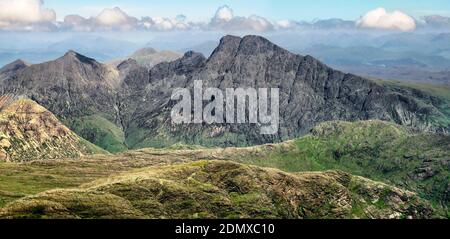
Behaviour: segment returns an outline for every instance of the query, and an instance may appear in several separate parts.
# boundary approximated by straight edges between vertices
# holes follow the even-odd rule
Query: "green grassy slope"
[[[125,136],[123,131],[115,124],[109,121],[100,115],[93,115],[65,121],[66,125],[69,125],[71,129],[79,135],[93,143],[109,152],[114,153],[121,152],[127,150],[127,146],[125,144]]]
[[[353,123],[345,122],[328,122],[315,127],[311,134],[284,144],[275,145],[273,149],[261,156],[254,156],[250,154],[237,158],[237,161],[268,167],[274,167],[290,172],[338,169],[373,179],[392,183],[405,188],[416,191],[424,198],[430,199],[438,206],[450,207],[450,199],[447,195],[450,191],[450,136],[446,135],[419,133],[412,132],[405,128],[390,123],[379,121],[362,121]]]
[[[52,190],[18,200],[0,210],[0,218],[431,218],[437,216],[428,204],[411,193],[377,182],[335,171],[313,173],[289,174],[273,169],[267,169],[224,161],[209,160],[159,167],[145,168],[95,181],[74,189]]]
[[[414,132],[406,128],[390,123],[379,121],[363,121],[359,122],[326,122],[316,127],[310,134],[300,138],[282,143],[242,148],[214,148],[190,147],[180,145],[164,149],[143,149],[112,155],[85,156],[82,160],[56,160],[16,164],[10,163],[0,163],[0,206],[23,196],[42,192],[49,189],[60,188],[71,188],[100,178],[150,166],[168,165],[199,160],[228,160],[265,167],[277,168],[291,173],[313,171],[338,170],[395,185],[418,193],[419,196],[430,201],[437,210],[448,217],[450,202],[448,197],[450,189],[450,136],[446,135]]]
[[[0,161],[0,208],[7,203],[24,196],[38,193],[46,190],[58,188],[68,188],[75,187],[88,182],[111,175],[149,166],[170,164],[187,161],[192,157],[190,155],[180,156],[169,154],[162,155],[154,152],[143,152],[138,151],[115,155],[107,154],[99,155],[86,155],[81,159],[48,160],[18,163],[13,163]]]

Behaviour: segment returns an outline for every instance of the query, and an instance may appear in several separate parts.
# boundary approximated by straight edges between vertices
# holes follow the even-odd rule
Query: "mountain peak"
[[[22,59],[18,59],[9,64],[19,65],[28,66],[29,64],[23,60]]]
[[[263,43],[275,45],[267,39],[261,36],[253,35],[246,35],[248,36],[244,36],[242,39],[243,42],[248,42],[259,43]]]
[[[65,55],[77,55],[78,53],[73,50],[68,50]]]
[[[227,43],[241,41],[242,39],[242,38],[237,36],[231,35],[227,35],[223,37],[222,37],[220,41],[220,43]]]
[[[78,53],[73,50],[68,50],[63,56],[63,58],[68,58],[79,57],[77,56],[82,55]]]
[[[255,35],[247,35],[241,38],[241,37],[231,35],[227,35],[223,37],[222,37],[220,41],[220,43],[218,47],[230,46],[231,45],[236,46],[242,43],[253,44],[259,44],[276,45],[267,39],[261,36]]]
[[[233,65],[233,59],[240,56],[248,56],[260,54],[268,54],[270,55],[276,53],[284,54],[286,55],[293,56],[295,55],[271,42],[267,39],[263,37],[254,35],[248,35],[241,38],[236,36],[228,35],[221,38],[219,45],[215,49],[208,60],[208,67],[221,71],[223,71],[227,69]]]
[[[155,54],[159,52],[153,48],[149,47],[144,47],[146,48],[142,48],[135,51],[132,55],[133,56],[137,57],[141,56],[145,56]]]
[[[79,53],[74,51],[75,50],[69,50],[60,58],[58,59],[60,60],[72,62],[73,61],[78,61],[82,63],[89,64],[94,65],[92,64],[97,64],[97,62],[95,59],[91,58],[90,58]]]
[[[225,35],[227,36],[222,37],[219,44],[212,53],[208,60],[209,62],[213,62],[216,66],[220,68],[221,67],[225,64],[226,65],[227,60],[232,58],[237,52],[240,44],[242,40],[242,38],[235,36],[229,35]]]
[[[244,50],[244,52],[251,54],[257,53],[257,52],[278,51],[282,51],[288,54],[288,51],[272,42],[269,40],[263,37],[254,35],[248,35],[244,37],[243,37],[240,43],[240,47],[239,48]],[[294,54],[290,52],[289,53],[290,54]]]
[[[218,50],[222,50],[233,49],[238,47],[242,39],[242,38],[235,36],[229,35],[225,35],[227,36],[222,37],[219,44],[216,49],[216,51]]]
[[[8,71],[12,71],[23,68],[29,66],[29,64],[24,61],[20,59],[18,59],[8,64],[1,68],[0,67],[0,72]]]
[[[222,38],[218,46],[212,54],[212,57],[216,57],[220,56],[221,58],[234,55],[238,52],[243,52],[247,54],[252,54],[258,52],[263,52],[271,50],[288,51],[278,46],[267,39],[263,37],[255,35],[248,35],[241,38],[236,36],[228,35]]]

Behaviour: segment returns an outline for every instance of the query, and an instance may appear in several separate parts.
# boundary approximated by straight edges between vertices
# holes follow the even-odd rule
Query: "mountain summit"
[[[432,119],[444,119],[450,117],[443,109],[445,104],[444,100],[413,90],[404,88],[400,89],[386,86],[364,78],[334,70],[310,56],[295,55],[260,36],[247,36],[242,38],[234,36],[225,36],[208,59],[203,62],[196,59],[196,64],[192,64],[194,59],[185,57],[180,60],[168,63],[163,63],[151,69],[147,89],[158,89],[144,92],[143,97],[154,100],[158,94],[163,100],[143,102],[129,129],[129,138],[139,137],[139,140],[129,142],[136,147],[152,145],[156,139],[164,140],[167,145],[179,140],[189,143],[195,143],[207,145],[223,145],[228,146],[267,143],[292,138],[306,133],[318,123],[337,119],[349,121],[375,119],[390,121],[424,130],[448,132],[449,125]],[[280,132],[275,135],[260,135],[257,127],[245,124],[233,125],[228,124],[216,125],[196,125],[172,126],[169,119],[170,104],[168,100],[173,87],[192,87],[193,80],[202,80],[205,87],[216,87],[222,89],[231,87],[280,88]],[[145,138],[133,133],[139,131],[134,125],[139,121],[139,130],[144,131]],[[194,65],[198,67],[180,70]]]
[[[30,65],[24,61],[20,59],[18,59],[6,65],[0,69],[0,72],[13,71],[24,68]]]
[[[94,65],[99,64],[96,60],[85,56],[78,53],[72,50],[70,50],[67,52],[61,58],[57,59],[69,63],[73,61],[76,61],[88,64],[90,64]]]
[[[305,134],[317,124],[325,121],[336,120],[353,121],[357,120],[378,119],[388,121],[426,131],[448,132],[450,114],[445,109],[445,100],[411,88],[388,86],[357,76],[336,71],[312,57],[294,54],[259,36],[224,36],[208,60],[201,53],[189,52],[174,61],[160,63],[149,69],[138,64],[136,60],[128,60],[121,65],[118,70],[71,51],[55,61],[29,66],[19,70],[0,84],[0,94],[13,93],[30,97],[53,112],[78,134],[92,142],[114,151],[127,148],[156,147],[166,146],[179,142],[212,146],[237,146],[276,142],[296,137]],[[175,102],[170,100],[171,92],[178,87],[193,87],[194,80],[202,80],[205,87],[215,87],[220,89],[241,87],[266,88],[280,88],[280,116],[279,133],[272,135],[260,135],[258,125],[243,124],[185,125],[172,125],[170,112]]]
[[[9,77],[14,74],[19,70],[27,67],[29,64],[20,59],[17,60],[8,64],[1,68],[0,69],[0,81]]]

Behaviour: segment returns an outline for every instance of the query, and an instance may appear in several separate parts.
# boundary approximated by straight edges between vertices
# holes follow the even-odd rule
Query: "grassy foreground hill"
[[[64,189],[47,191],[36,195],[17,200],[0,210],[0,218],[428,218],[436,216],[430,206],[412,193],[366,179],[337,171],[289,174],[275,169],[268,169],[224,161],[209,160],[189,163],[140,169],[89,183],[74,189]]]
[[[74,159],[39,161],[24,163],[0,163],[0,206],[6,206],[2,213],[4,217],[129,217],[240,217],[255,216],[257,210],[261,217],[352,217],[365,218],[406,217],[435,216],[448,217],[450,182],[450,136],[442,134],[419,133],[394,124],[380,121],[341,122],[336,121],[324,123],[314,128],[310,134],[300,138],[282,143],[242,148],[209,148],[179,145],[164,149],[144,149],[112,155],[95,155]],[[328,209],[320,208],[309,214],[302,214],[287,206],[282,214],[276,201],[292,200],[282,195],[275,196],[281,189],[305,195],[305,190],[319,200],[321,193],[330,192],[325,198],[336,200],[350,204],[350,208],[340,208],[340,215],[323,201],[319,201]],[[227,202],[233,202],[234,196],[250,205],[261,205],[261,208],[243,208],[235,204],[226,204],[226,215],[220,213],[210,197],[222,197]],[[291,181],[306,180],[305,175],[314,175],[314,182],[291,188]],[[167,182],[163,188],[169,196],[162,199],[155,196],[154,188],[163,187],[156,182]],[[384,184],[374,182],[354,175],[362,176],[415,192],[417,196]],[[127,206],[126,210],[130,215],[120,214],[117,206],[102,204],[103,201]],[[275,184],[281,187],[274,187],[273,171],[286,176]],[[394,191],[401,191],[409,197],[399,196],[401,200],[388,197]],[[350,197],[340,200],[341,194],[335,194],[336,184]],[[352,183],[356,181],[360,182],[363,188],[369,188],[369,191],[355,190]],[[95,213],[92,205],[101,206],[105,211]],[[317,205],[307,201],[296,201],[301,205]],[[258,167],[279,168],[287,173]],[[179,214],[172,213],[182,207],[187,209]],[[241,194],[234,194],[242,188],[250,189]],[[262,205],[266,208],[277,209],[268,213],[263,210]],[[236,182],[241,176],[245,178],[245,182]],[[428,201],[435,211],[429,212]],[[216,171],[204,171],[212,166]],[[323,184],[319,184],[321,178],[327,178]],[[394,208],[393,204],[399,205],[403,209]],[[257,192],[257,200],[251,197]],[[323,171],[316,173],[306,173],[310,171]],[[409,209],[417,212],[414,216]],[[228,161],[234,161],[241,164],[234,164]],[[339,170],[330,173],[326,170]],[[368,198],[367,194],[376,195]],[[155,211],[144,211],[149,208]]]

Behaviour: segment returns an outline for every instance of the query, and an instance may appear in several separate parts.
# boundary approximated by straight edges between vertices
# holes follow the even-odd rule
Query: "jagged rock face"
[[[247,36],[243,38],[226,36],[208,59],[199,53],[188,52],[181,58],[171,62],[160,63],[149,70],[132,59],[123,62],[114,70],[93,60],[72,52],[55,61],[28,67],[19,71],[0,85],[1,92],[27,95],[52,111],[59,117],[68,120],[71,127],[70,119],[97,113],[115,124],[125,132],[125,144],[131,148],[154,146],[165,146],[179,142],[222,146],[259,144],[284,140],[304,134],[318,123],[330,120],[355,120],[378,119],[392,121],[424,130],[439,131],[448,131],[448,121],[433,121],[433,119],[450,117],[447,113],[439,111],[438,105],[443,104],[442,100],[417,91],[391,88],[360,77],[333,70],[312,57],[293,54],[258,36]],[[280,123],[278,133],[273,135],[260,135],[260,126],[247,124],[221,124],[207,125],[203,124],[173,125],[170,116],[170,111],[176,102],[170,100],[171,92],[178,87],[192,88],[194,80],[203,80],[204,87],[231,88],[280,88]]]
[[[333,70],[310,56],[295,55],[258,36],[249,36],[242,38],[226,35],[208,60],[191,53],[187,54],[180,60],[174,62],[160,64],[151,70],[149,80],[144,98],[154,100],[142,102],[139,112],[134,119],[133,124],[139,124],[139,128],[148,130],[146,137],[135,142],[144,142],[138,147],[153,143],[146,141],[148,135],[165,140],[183,141],[207,145],[241,145],[267,143],[292,138],[307,132],[315,125],[320,122],[337,119],[351,121],[355,120],[378,119],[390,121],[426,130],[448,130],[448,125],[438,126],[428,122],[428,117],[443,115],[434,105],[442,104],[439,100],[421,93],[406,90],[400,91],[381,86],[367,79]],[[171,124],[169,114],[173,102],[168,100],[172,89],[181,86],[192,88],[193,80],[202,80],[205,87],[216,87],[221,89],[242,87],[265,88],[280,88],[280,128],[277,135],[260,135],[258,126],[245,124],[201,125],[189,125],[177,126]]]

